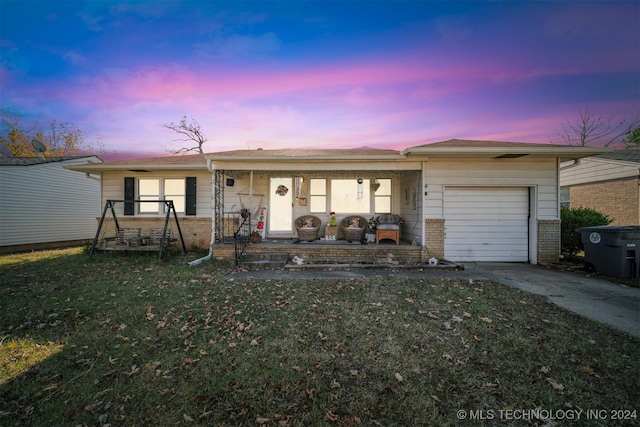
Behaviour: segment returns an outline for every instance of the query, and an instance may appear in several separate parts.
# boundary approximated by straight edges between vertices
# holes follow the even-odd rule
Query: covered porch
[[[212,250],[214,257],[235,259],[240,263],[245,259],[264,257],[269,253],[285,253],[304,260],[305,264],[342,264],[365,265],[378,264],[399,265],[420,264],[432,257],[424,247],[424,225],[420,195],[422,163],[404,161],[396,150],[318,150],[297,152],[256,150],[227,153],[217,153],[209,158],[209,169],[214,174],[213,191],[214,206],[213,225],[215,237]],[[380,215],[396,214],[402,220],[396,236],[378,234],[382,241],[376,243],[376,230],[370,227]],[[259,242],[249,243],[239,252],[235,243],[230,243],[237,235],[247,237],[258,234]],[[360,219],[354,227],[363,233],[354,238],[344,224],[356,218]],[[315,228],[312,236],[305,235],[299,224],[303,220],[314,223]],[[247,215],[250,219],[248,227],[242,228]]]

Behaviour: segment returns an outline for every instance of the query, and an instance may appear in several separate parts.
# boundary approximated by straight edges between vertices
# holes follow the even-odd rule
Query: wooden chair
[[[344,237],[344,239],[350,242],[352,241],[356,241],[360,242],[364,240],[364,235],[368,222],[364,217],[360,216],[346,216],[341,222],[341,227]]]
[[[377,223],[376,230],[376,243],[379,244],[379,241],[385,239],[390,239],[395,241],[396,245],[399,245],[400,237],[401,225],[403,222],[402,218],[398,215],[392,214],[384,214],[377,217],[376,222]]]
[[[311,215],[303,215],[305,216],[298,217],[295,221],[295,225],[299,240],[304,241],[313,241],[318,239],[320,229],[321,221],[318,217]]]

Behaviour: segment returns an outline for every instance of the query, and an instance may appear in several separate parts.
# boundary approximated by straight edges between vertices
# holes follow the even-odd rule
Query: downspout
[[[207,255],[201,258],[192,261],[188,263],[190,266],[194,266],[200,264],[205,261],[209,261],[212,259],[213,247],[215,240],[215,233],[216,227],[215,220],[215,213],[213,213],[211,225],[212,227],[211,235],[211,239],[209,247],[209,251]],[[214,201],[215,197],[215,175],[211,159],[207,159],[207,168],[211,173],[211,186],[212,190],[211,196],[211,200]]]

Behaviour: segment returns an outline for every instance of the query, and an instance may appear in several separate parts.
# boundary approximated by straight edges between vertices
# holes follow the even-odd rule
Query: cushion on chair
[[[378,217],[377,223],[383,225],[388,224],[392,224],[397,225],[399,222],[399,216],[394,214],[383,214]]]
[[[350,228],[360,228],[359,219],[359,217],[352,217],[350,218],[349,218],[347,227]]]
[[[312,217],[306,217],[302,219],[302,227],[305,228],[314,228],[313,219]]]
[[[401,227],[397,224],[378,224],[377,227],[378,230],[399,230],[400,228]]]

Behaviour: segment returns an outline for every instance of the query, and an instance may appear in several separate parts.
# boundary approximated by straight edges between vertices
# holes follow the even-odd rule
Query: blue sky
[[[161,126],[187,116],[198,121],[209,140],[204,148],[207,152],[252,148],[398,148],[456,138],[546,143],[557,140],[562,125],[584,109],[616,119],[635,118],[640,108],[640,1],[469,1],[246,1],[0,1],[0,106],[18,111],[26,121],[45,128],[52,119],[73,123],[84,131],[89,143],[100,140],[106,149],[122,157],[163,155],[176,135]]]

